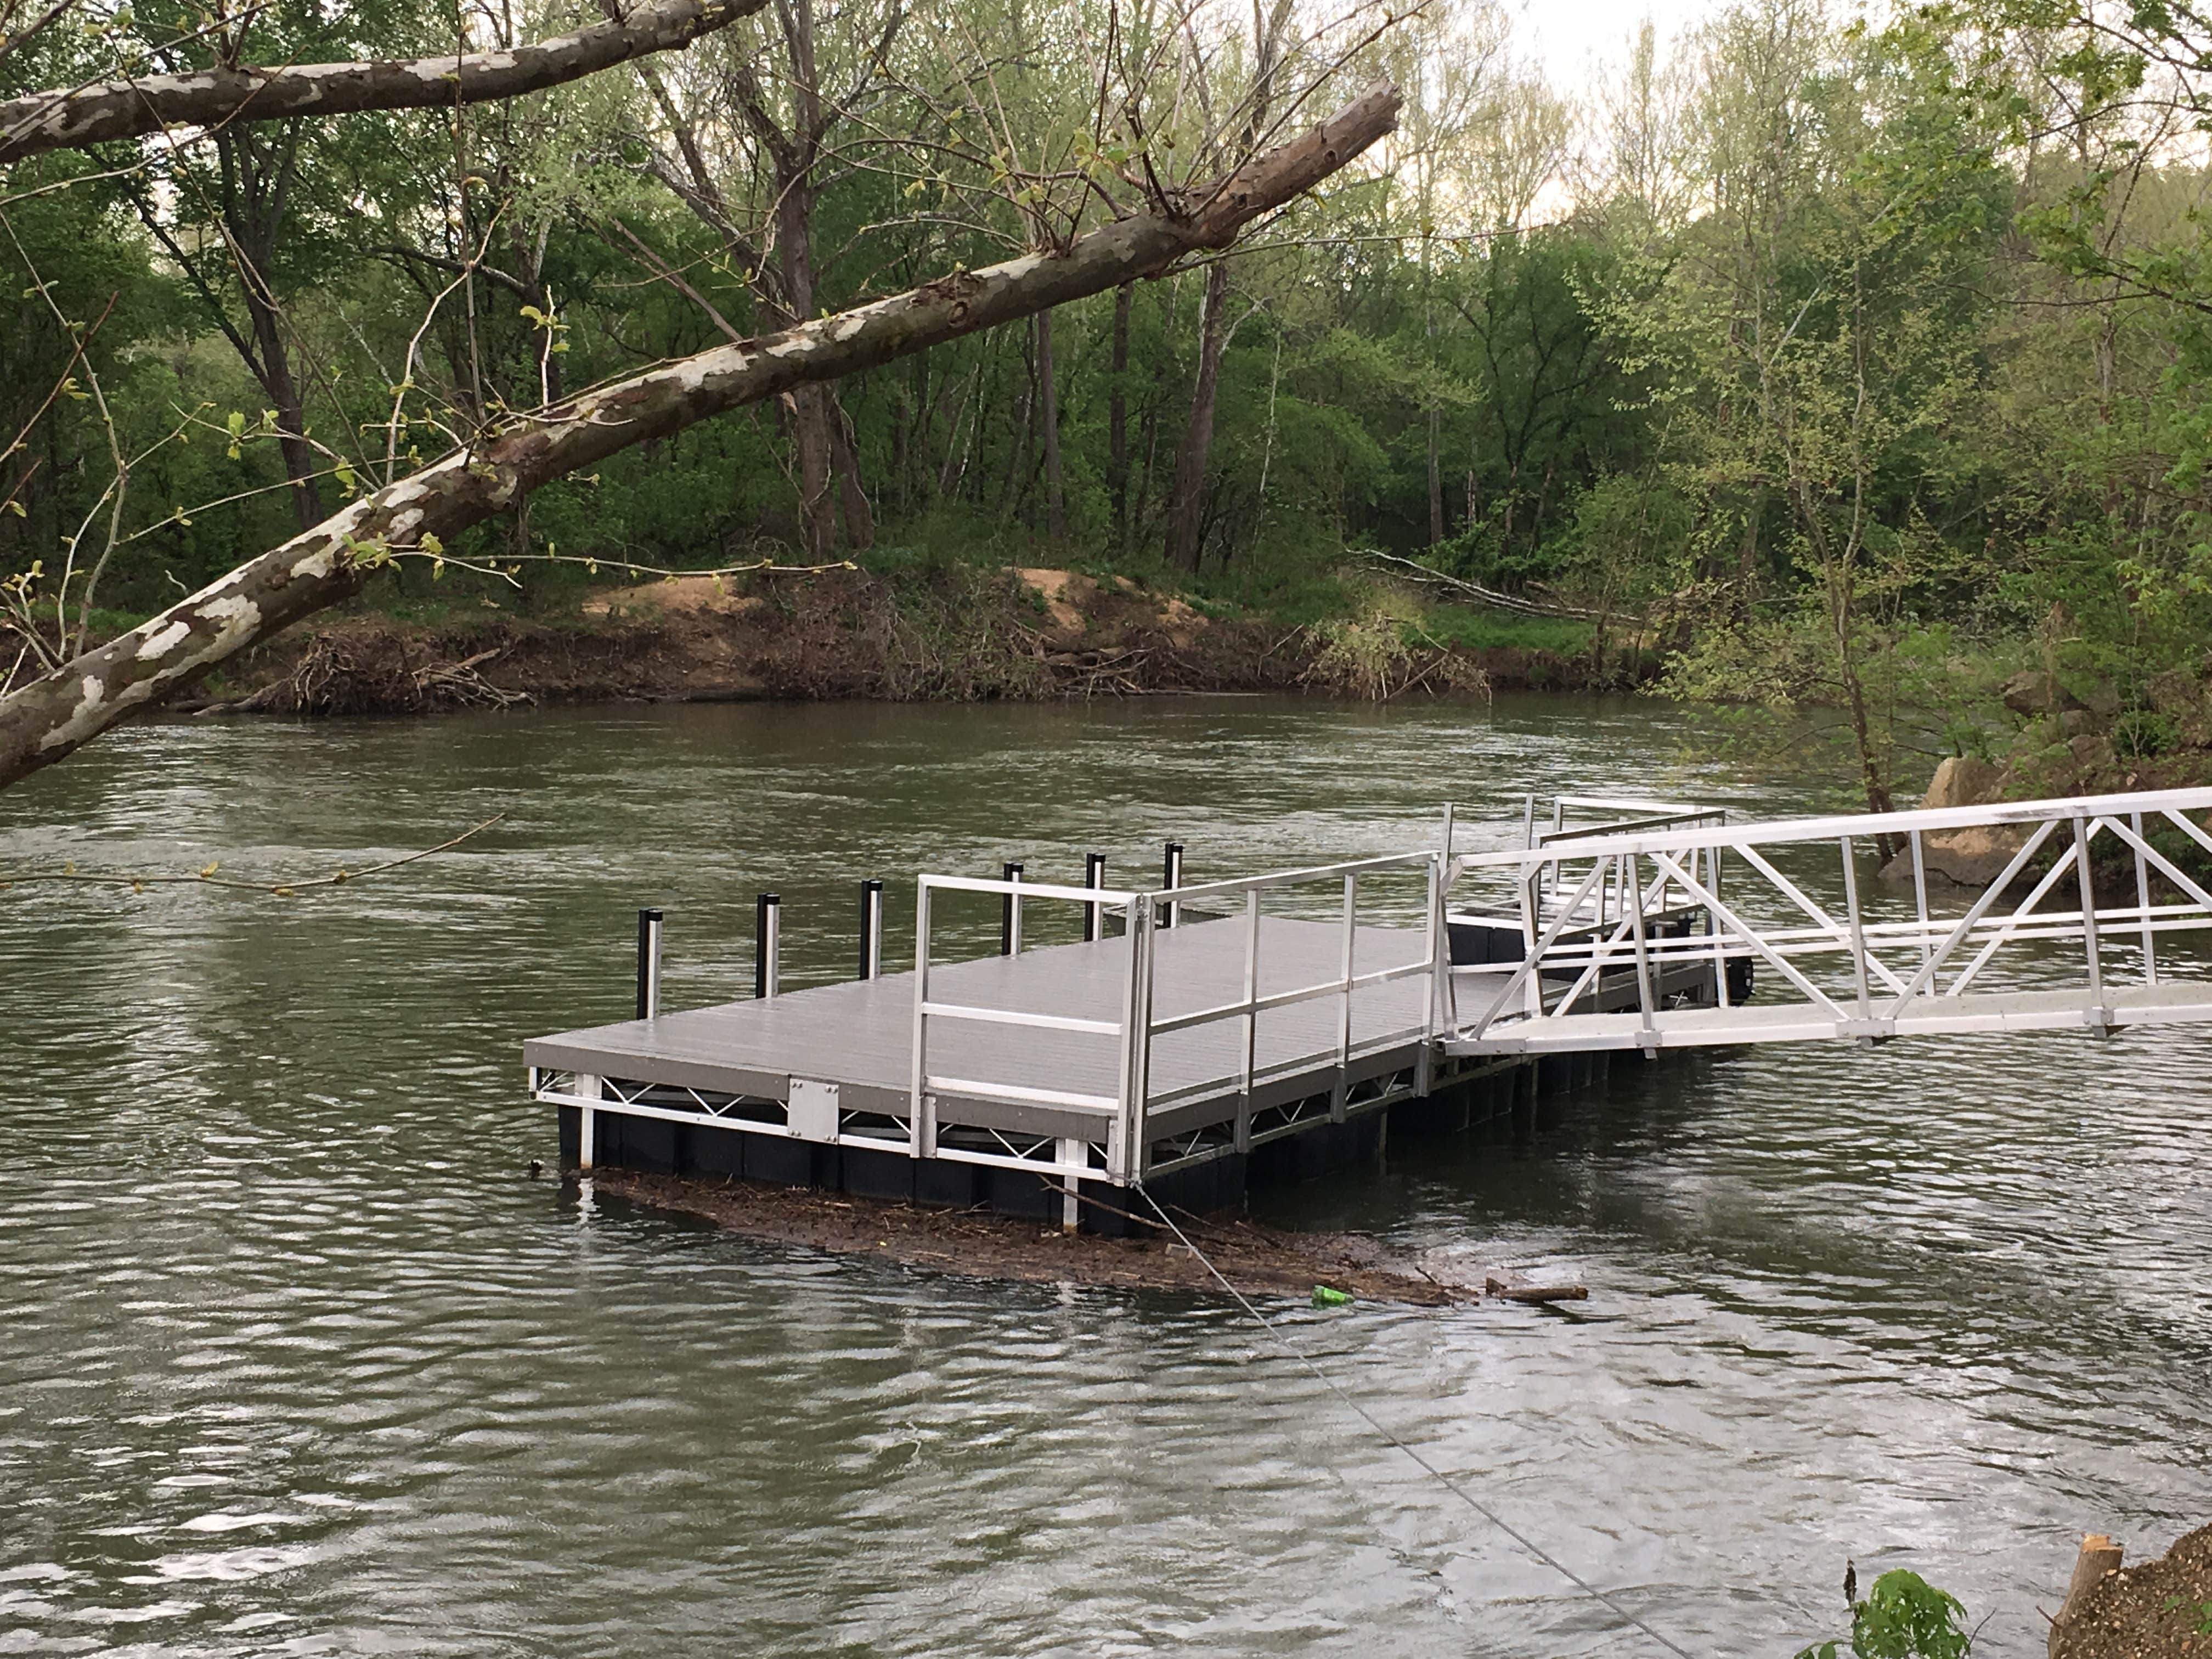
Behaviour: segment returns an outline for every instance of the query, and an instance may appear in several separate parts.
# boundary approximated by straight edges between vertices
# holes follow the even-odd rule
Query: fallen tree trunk
[[[450,106],[503,99],[576,80],[637,58],[678,48],[761,9],[766,0],[655,0],[620,20],[595,24],[574,33],[507,50],[393,60],[213,70],[179,75],[154,75],[34,93],[0,103],[0,164],[51,150],[151,135],[172,127],[204,128],[231,122]]]
[[[906,293],[759,339],[730,343],[592,390],[515,420],[501,431],[374,492],[113,641],[0,698],[0,788],[62,757],[131,712],[177,692],[234,654],[348,596],[397,553],[427,553],[556,477],[712,416],[812,383],[829,380],[1159,271],[1189,252],[1226,247],[1251,221],[1306,192],[1395,128],[1401,100],[1395,87],[1379,82],[1311,131],[1160,210],[1106,224],[1056,252],[1033,253],[975,272],[957,272]]]

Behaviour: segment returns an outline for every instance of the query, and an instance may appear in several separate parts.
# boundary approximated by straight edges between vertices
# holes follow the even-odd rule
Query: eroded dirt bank
[[[793,577],[683,578],[593,595],[572,616],[523,617],[499,609],[453,611],[437,622],[405,622],[368,611],[287,636],[253,653],[191,707],[202,712],[264,712],[291,714],[412,714],[462,708],[622,701],[1038,699],[1154,692],[1310,690],[1361,696],[1577,687],[1585,665],[1549,651],[1456,648],[1408,632],[1387,616],[1294,628],[1250,617],[1208,617],[1180,598],[1058,569],[958,568],[887,578],[855,569]]]
[[[802,1188],[737,1181],[723,1183],[608,1169],[592,1176],[595,1194],[700,1217],[749,1237],[851,1255],[872,1255],[929,1270],[992,1279],[1220,1293],[1204,1265],[1157,1224],[1136,1223],[1129,1237],[1064,1232],[1056,1226],[973,1211],[934,1209]],[[1318,1284],[1359,1299],[1435,1306],[1481,1300],[1483,1283],[1464,1281],[1465,1264],[1420,1261],[1392,1253],[1375,1241],[1358,1235],[1285,1233],[1241,1220],[1176,1214],[1175,1220],[1231,1283],[1248,1294],[1309,1297]],[[1141,1214],[1146,1206],[1138,1197],[1130,1213]]]
[[[2165,1555],[2108,1573],[2081,1596],[2051,1647],[2051,1659],[2201,1659],[2212,1654],[2212,1525],[2181,1536]]]

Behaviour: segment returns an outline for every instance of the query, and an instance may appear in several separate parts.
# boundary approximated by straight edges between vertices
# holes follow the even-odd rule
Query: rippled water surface
[[[521,1038],[625,1013],[631,911],[668,908],[671,1002],[718,1000],[749,984],[751,891],[781,888],[794,980],[846,971],[854,879],[927,867],[1072,877],[1094,846],[1128,872],[1176,835],[1197,875],[1397,849],[1431,837],[1436,802],[1502,821],[1522,789],[1652,788],[1773,816],[1813,803],[1811,786],[1686,759],[1663,708],[1528,699],[1383,711],[1242,699],[1069,708],[685,708],[403,723],[185,723],[131,728],[0,799],[0,875],[33,864],[300,874],[422,848],[496,811],[507,821],[463,850],[374,883],[283,901],[186,886],[127,892],[34,884],[0,896],[0,1652],[546,1654],[1285,1652],[1547,1656],[1656,1651],[1417,1472],[1231,1309],[1200,1300],[960,1281],[756,1244],[531,1181],[552,1124],[522,1099]],[[1535,1127],[1400,1149],[1386,1169],[1261,1200],[1274,1218],[1347,1226],[1591,1285],[1579,1310],[1286,1310],[1299,1335],[1382,1421],[1692,1653],[1783,1655],[1835,1628],[1843,1564],[1916,1565],[1991,1617],[1978,1653],[2038,1655],[2081,1528],[2158,1549],[2212,1506],[2212,1036],[2179,1031],[1777,1050],[1616,1071],[1605,1091],[1547,1105]]]

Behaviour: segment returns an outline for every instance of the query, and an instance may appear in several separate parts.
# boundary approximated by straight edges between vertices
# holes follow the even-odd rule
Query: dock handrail
[[[930,996],[933,896],[939,890],[1008,896],[1017,903],[1030,900],[1057,901],[1122,909],[1133,934],[1146,895],[1125,890],[997,878],[923,874],[917,884],[915,989],[908,1132],[910,1154],[917,1158],[936,1155],[935,1095],[944,1093],[1012,1104],[1046,1105],[1120,1115],[1122,1097],[931,1074],[928,1069],[927,1022],[936,1018],[1108,1036],[1126,1042],[1129,1020],[1107,1020],[938,1000]]]
[[[1237,1081],[1246,1115],[1255,1086],[1257,1019],[1269,1011],[1332,997],[1339,999],[1333,1115],[1341,1117],[1355,1054],[1353,1006],[1360,991],[1419,975],[1443,983],[1437,964],[1444,955],[1442,919],[1443,855],[1434,848],[1149,890],[1109,890],[981,877],[923,875],[918,880],[912,1061],[909,1085],[908,1148],[916,1158],[935,1155],[937,1095],[1112,1114],[1106,1166],[1117,1181],[1142,1176],[1147,1155],[1149,1113],[1218,1088],[1220,1078],[1182,1085],[1166,1096],[1155,1096],[1151,1081],[1154,1045],[1162,1037],[1230,1020],[1243,1021],[1243,1059]],[[1121,1015],[1112,1020],[942,1000],[931,991],[933,897],[939,891],[1011,896],[1018,901],[1059,901],[1120,911],[1131,946]],[[929,1024],[932,1020],[952,1020],[1089,1034],[1114,1038],[1118,1045],[1117,1085],[1114,1096],[938,1074],[929,1069]],[[1160,920],[1173,907],[1242,896],[1247,930],[1243,996],[1162,1018],[1154,1016]],[[1261,995],[1257,986],[1262,894],[1322,882],[1342,883],[1342,970],[1325,981]],[[1425,872],[1425,920],[1419,959],[1361,971],[1358,964],[1358,916],[1362,878],[1385,871],[1412,869]],[[1419,1033],[1424,1057],[1441,1024],[1435,989],[1425,1000]]]
[[[1141,1029],[1146,1059],[1144,1084],[1132,1115],[1139,1130],[1150,1110],[1212,1092],[1222,1079],[1203,1079],[1162,1097],[1151,1094],[1148,1078],[1150,1045],[1158,1037],[1232,1019],[1244,1023],[1241,1066],[1235,1078],[1240,1096],[1239,1122],[1248,1120],[1256,1085],[1257,1020],[1266,1012],[1334,996],[1340,1001],[1331,1117],[1342,1121],[1354,1051],[1354,1002],[1360,989],[1418,975],[1434,977],[1443,935],[1440,926],[1442,853],[1434,848],[1185,886],[1154,897],[1183,902],[1196,897],[1216,899],[1243,894],[1246,933],[1243,994],[1237,999],[1158,1020],[1147,1014]],[[1262,893],[1330,880],[1342,882],[1340,973],[1325,981],[1261,995],[1257,988]],[[1361,877],[1388,870],[1423,868],[1426,881],[1422,951],[1416,960],[1361,972],[1357,968],[1358,911]],[[1424,1052],[1437,1030],[1437,1009],[1434,994],[1425,1000],[1420,1032]],[[1149,981],[1152,968],[1148,959],[1144,970]]]

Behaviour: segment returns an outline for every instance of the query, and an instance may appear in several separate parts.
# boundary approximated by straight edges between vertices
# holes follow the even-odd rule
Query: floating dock
[[[2212,929],[2212,899],[2161,842],[2212,854],[2209,790],[1736,826],[1712,808],[1562,797],[1540,824],[1532,797],[1508,850],[1455,854],[1450,811],[1432,848],[1205,884],[1183,881],[1175,847],[1158,890],[1109,890],[1095,856],[1084,886],[933,874],[917,879],[915,969],[881,973],[881,883],[865,886],[860,978],[786,992],[776,984],[776,910],[764,895],[756,998],[682,1012],[659,1007],[659,913],[641,912],[638,1018],[532,1039],[524,1046],[533,1098],[558,1109],[562,1164],[809,1184],[929,1204],[976,1205],[1113,1231],[1134,1185],[1200,1210],[1236,1203],[1256,1172],[1309,1176],[1375,1155],[1392,1120],[1463,1124],[1474,1109],[1588,1081],[1613,1053],[1816,1038],[1871,1042],[1922,1032],[2118,1028],[2148,1021],[2212,1020],[2212,976],[2161,937]],[[1923,840],[1971,828],[2006,836],[2018,851],[2004,879],[1950,915],[1930,905]],[[937,962],[936,907],[957,895],[995,898],[1004,914],[1000,955]],[[1861,864],[1900,846],[1911,854],[1911,915],[1863,903]],[[1024,949],[1024,917],[1043,906],[1079,909],[1083,940]],[[2096,896],[2091,848],[2101,836],[2134,870],[2134,903]],[[2035,984],[1992,988],[1984,969],[2003,950],[2033,958]],[[1840,905],[1821,903],[1820,862],[1838,859]]]

